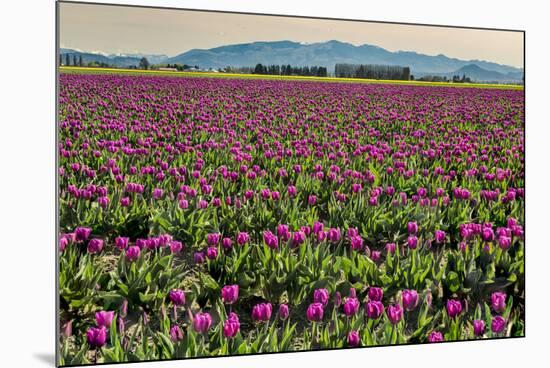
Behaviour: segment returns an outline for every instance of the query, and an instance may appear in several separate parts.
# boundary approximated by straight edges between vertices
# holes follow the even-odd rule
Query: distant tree
[[[140,69],[144,69],[145,70],[149,69],[150,65],[150,64],[146,57],[142,57],[140,60],[139,65]]]
[[[65,54],[65,65],[68,66],[70,65],[70,59],[69,54]]]
[[[79,55],[79,60],[78,64],[81,68],[83,66],[83,62],[82,55]]]
[[[60,66],[63,65],[63,61],[62,54],[60,54],[59,57],[59,64]]]
[[[77,66],[77,61],[76,54],[73,54],[73,66]]]
[[[410,76],[410,80],[414,81],[415,80],[414,75],[411,74]]]
[[[264,74],[263,71],[264,73],[264,68],[262,64],[260,63],[259,63],[255,66],[254,73],[255,74]]]

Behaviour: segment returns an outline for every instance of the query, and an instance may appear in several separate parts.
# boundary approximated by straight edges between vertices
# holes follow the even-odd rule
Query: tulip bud
[[[278,313],[281,320],[286,320],[289,316],[289,308],[287,304],[280,304]]]
[[[355,347],[359,345],[360,343],[360,337],[357,331],[353,330],[348,333],[347,341],[348,339],[348,345],[351,347]]]
[[[239,294],[239,285],[225,285],[221,290],[221,296],[224,303],[230,305],[236,302],[238,298]]]
[[[478,337],[483,335],[485,330],[485,322],[482,320],[474,320],[473,323],[474,335]]]
[[[97,328],[93,327],[89,328],[86,335],[88,344],[90,345],[90,347],[94,349],[102,347],[106,343],[107,337],[107,331],[105,327],[102,326]]]
[[[308,320],[314,322],[318,322],[322,321],[324,312],[323,308],[323,304],[316,302],[311,304],[310,305],[307,310],[306,315]]]
[[[114,316],[114,311],[99,311],[101,312],[96,312],[95,317],[97,326],[99,327],[103,326],[107,328],[111,326]]]

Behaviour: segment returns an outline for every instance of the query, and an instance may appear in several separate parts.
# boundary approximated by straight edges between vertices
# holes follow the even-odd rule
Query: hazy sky
[[[391,51],[404,50],[433,55],[441,54],[467,60],[476,59],[485,60],[523,68],[523,34],[519,32],[480,30],[388,24],[250,15],[114,6],[60,3],[60,47],[77,49],[90,52],[164,54],[173,56],[195,48],[206,49],[223,45],[261,41],[273,41],[288,40],[307,43],[328,41],[333,39],[357,45],[366,44],[376,45]]]

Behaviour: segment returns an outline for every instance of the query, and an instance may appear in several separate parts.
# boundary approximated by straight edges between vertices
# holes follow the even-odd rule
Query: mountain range
[[[96,53],[89,53],[68,49],[61,49],[61,54],[82,55],[84,63],[95,61],[109,63],[120,67],[127,66],[137,66],[142,56],[146,56],[151,63],[175,63],[193,65],[198,65],[202,68],[223,68],[227,66],[253,66],[259,63],[270,65],[275,64],[289,64],[293,66],[310,66],[314,65],[327,67],[329,71],[333,71],[336,63],[367,64],[377,64],[407,66],[411,67],[411,73],[416,77],[427,75],[435,75],[451,77],[455,75],[465,75],[473,80],[484,81],[517,82],[523,80],[523,69],[482,60],[463,60],[446,56],[442,54],[433,56],[410,51],[399,51],[393,52],[377,46],[365,44],[357,46],[344,42],[333,40],[331,41],[307,44],[290,41],[256,42],[221,46],[209,49],[193,49],[172,57],[164,55],[146,55],[140,54],[108,55]]]

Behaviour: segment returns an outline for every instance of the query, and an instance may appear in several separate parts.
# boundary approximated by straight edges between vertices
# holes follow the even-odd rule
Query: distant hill
[[[256,42],[223,46],[210,49],[194,49],[168,59],[167,62],[194,65],[199,65],[204,68],[218,68],[228,66],[253,66],[258,63],[267,64],[289,64],[297,66],[315,65],[326,66],[329,70],[333,70],[336,63],[372,64],[379,64],[409,66],[412,74],[439,74],[455,72],[461,68],[471,64],[481,67],[486,70],[505,74],[509,73],[520,80],[523,73],[522,69],[486,61],[474,60],[467,61],[448,57],[442,54],[433,56],[407,51],[391,52],[380,47],[366,44],[358,46],[343,42],[333,40],[326,42],[307,44],[289,41],[263,42]]]
[[[501,81],[518,82],[522,80],[523,74],[523,69],[482,60],[462,60],[455,58],[451,58],[441,54],[433,56],[410,51],[402,51],[392,52],[380,47],[366,44],[357,46],[344,42],[334,40],[330,41],[307,44],[290,41],[256,42],[221,46],[209,49],[193,49],[173,57],[162,55],[136,54],[105,54],[85,52],[69,49],[61,49],[61,55],[69,54],[72,61],[72,55],[82,56],[84,63],[96,61],[111,64],[119,67],[138,66],[140,58],[144,56],[153,64],[163,63],[197,65],[203,68],[223,68],[227,66],[254,66],[258,63],[299,66],[323,66],[328,68],[329,72],[333,72],[336,63],[368,64],[375,64],[409,66],[412,74],[416,77],[427,75],[437,75],[450,77],[465,74],[476,81]]]
[[[483,68],[475,64],[468,64],[455,71],[451,73],[447,73],[437,74],[435,75],[445,76],[449,79],[452,79],[453,76],[457,75],[461,77],[464,75],[475,81],[484,81],[507,82],[512,82],[521,81],[523,76],[523,72],[512,72],[502,73],[497,71],[489,70]]]
[[[65,60],[65,55],[68,54],[72,64],[73,55],[76,55],[77,59],[82,55],[83,63],[86,64],[92,62],[104,63],[113,65],[120,67],[138,66],[142,57],[146,57],[150,63],[155,64],[164,62],[168,57],[165,55],[133,54],[111,54],[109,55],[97,53],[84,52],[72,49],[62,48],[59,51],[63,58],[63,63]]]

